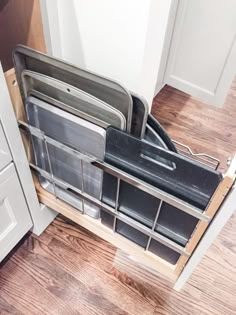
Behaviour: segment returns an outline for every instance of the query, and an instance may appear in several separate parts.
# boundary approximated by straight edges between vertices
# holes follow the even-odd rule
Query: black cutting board
[[[220,173],[190,159],[142,140],[136,138],[126,133],[111,127],[109,127],[107,131],[105,161],[118,168],[147,182],[203,210],[205,209],[211,197],[222,178]],[[123,213],[150,227],[152,226],[160,200],[128,184],[121,181],[119,205],[118,210]],[[160,233],[181,244],[185,245],[191,234],[199,220],[168,204],[164,203],[161,209],[156,230]],[[111,206],[115,206],[117,182],[115,177],[106,173],[103,182],[103,201]],[[102,222],[111,227],[112,219],[109,215],[102,212]],[[174,165],[174,167],[169,167],[169,165]]]
[[[191,204],[202,209],[206,207],[211,197],[222,178],[222,174],[208,167],[193,160],[149,143],[144,140],[140,140],[126,133],[112,127],[109,127],[106,134],[106,138],[105,161],[132,175],[137,177]],[[173,164],[173,168],[165,165],[164,161],[168,161]],[[156,159],[152,158],[156,155]]]

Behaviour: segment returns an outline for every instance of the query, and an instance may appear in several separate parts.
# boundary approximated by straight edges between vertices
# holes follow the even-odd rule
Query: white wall
[[[60,41],[61,51],[57,48],[52,50],[53,54],[84,68],[119,81],[129,89],[145,97],[151,106],[161,60],[161,55],[165,37],[165,33],[171,2],[171,0],[72,0],[68,1],[62,0],[57,0],[57,6],[59,26],[59,32],[56,34],[55,25],[51,31],[54,40]],[[51,10],[47,13],[49,21],[55,21],[56,10]],[[48,2],[51,0],[44,0]]]
[[[145,97],[151,106],[153,97],[159,92],[162,87],[164,83],[164,79],[165,69],[167,61],[169,49],[170,39],[171,41],[172,28],[174,24],[175,16],[176,7],[172,5],[173,0],[152,0],[151,3],[149,12],[148,25],[146,35],[146,39],[144,49],[144,55],[142,63],[142,72],[139,78],[139,85],[137,89],[139,93]]]

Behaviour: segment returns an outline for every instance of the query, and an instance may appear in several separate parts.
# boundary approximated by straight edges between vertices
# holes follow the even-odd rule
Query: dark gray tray
[[[173,152],[178,153],[176,148],[170,137],[162,126],[152,114],[148,114],[146,129],[144,137],[144,139],[153,144],[169,150]]]
[[[214,192],[222,178],[222,174],[189,158],[185,157],[173,152],[151,144],[144,140],[140,140],[126,133],[111,127],[108,127],[106,137],[106,152],[105,159],[110,163],[150,184],[151,184],[201,209],[205,209],[208,203],[210,198]],[[168,161],[172,163],[173,167],[167,167],[163,161]],[[156,155],[156,161],[151,157]]]
[[[190,159],[181,156],[176,153],[172,152],[138,139],[113,128],[108,128],[107,133],[105,161],[147,182],[171,194],[196,207],[203,211],[206,207],[210,199],[222,178],[220,173]],[[126,214],[149,227],[152,227],[157,211],[160,200],[126,183],[121,182],[120,187],[120,194],[118,211]],[[164,235],[182,245],[185,245],[192,233],[198,221],[196,218],[168,204],[163,203],[161,207],[159,216],[157,222],[156,231]],[[113,175],[105,174],[103,182],[103,195],[102,200],[113,207],[116,199],[117,180]],[[102,210],[102,222],[111,227],[112,218],[110,218]],[[164,161],[168,161],[173,167],[166,165]],[[151,249],[155,247],[155,241],[152,241]]]
[[[131,93],[131,94],[133,102],[133,110],[132,119],[131,134],[139,138],[143,138],[145,133],[146,126],[148,115],[148,105],[146,101],[143,98],[132,92]]]

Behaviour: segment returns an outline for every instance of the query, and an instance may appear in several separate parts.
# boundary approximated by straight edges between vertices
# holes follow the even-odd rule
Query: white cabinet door
[[[200,99],[204,102],[214,105],[219,106],[223,105],[225,97],[232,81],[236,73],[236,0],[224,0],[172,0],[178,2],[178,7],[171,44],[165,77],[165,82],[174,87]]]
[[[10,165],[0,172],[0,261],[7,255],[20,240],[30,229],[32,226],[32,222],[19,180],[17,175],[13,164]]]
[[[1,120],[0,122],[0,171],[10,163],[12,159],[11,156],[7,142],[1,125]]]

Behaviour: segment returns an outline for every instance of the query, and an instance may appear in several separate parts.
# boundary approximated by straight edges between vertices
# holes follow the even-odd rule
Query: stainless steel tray
[[[89,94],[61,81],[52,78],[41,74],[26,70],[22,72],[22,83],[25,99],[30,95],[36,96],[52,105],[57,106],[69,112],[98,125],[101,127],[106,128],[110,125],[114,126],[122,130],[126,130],[126,121],[124,115],[120,112],[106,103]]]
[[[24,94],[21,77],[23,71],[28,70],[40,73],[56,79],[61,80],[66,83],[86,92],[105,102],[118,110],[125,116],[127,124],[127,131],[130,131],[131,127],[132,111],[132,99],[128,90],[118,83],[109,79],[83,69],[77,67],[66,62],[47,55],[24,46],[18,45],[13,53],[13,60],[16,72],[17,79],[21,92],[23,100],[25,99]]]
[[[132,92],[131,93],[131,94],[133,102],[133,110],[132,119],[131,134],[137,137],[142,138],[144,137],[146,126],[148,115],[148,110],[149,108],[147,102],[140,96]]]
[[[148,114],[147,122],[147,126],[149,129],[150,130],[146,130],[147,134],[147,135],[151,133],[156,135],[152,135],[151,138],[153,142],[153,144],[158,145],[159,145],[158,140],[158,138],[162,140],[161,143],[164,144],[164,147],[173,152],[178,153],[177,149],[176,149],[175,145],[172,140],[169,136],[165,130],[159,122],[152,114]]]
[[[92,155],[101,160],[104,158],[105,144],[105,130],[99,127],[81,119],[71,114],[49,105],[48,104],[33,97],[29,97],[26,101],[26,110],[29,123],[33,126],[43,131],[46,135],[71,147],[82,151]],[[102,186],[103,172],[92,165],[83,161],[79,162],[76,158],[49,144],[46,146],[41,142],[32,137],[32,141],[35,155],[35,161],[41,168],[52,172],[56,177],[65,181],[89,194],[94,197],[100,199]],[[78,199],[77,205],[73,204],[76,208],[80,209],[84,207],[83,211],[91,216],[98,218],[100,214],[100,209]],[[57,196],[70,203],[73,198],[71,193],[67,191],[61,192],[61,188],[56,190]],[[51,192],[55,187],[41,178],[39,178],[42,186]],[[47,158],[47,150],[49,152],[50,162]]]
[[[164,141],[151,126],[147,123],[144,138],[145,140],[153,144],[161,147],[168,150],[168,148],[165,142]]]

